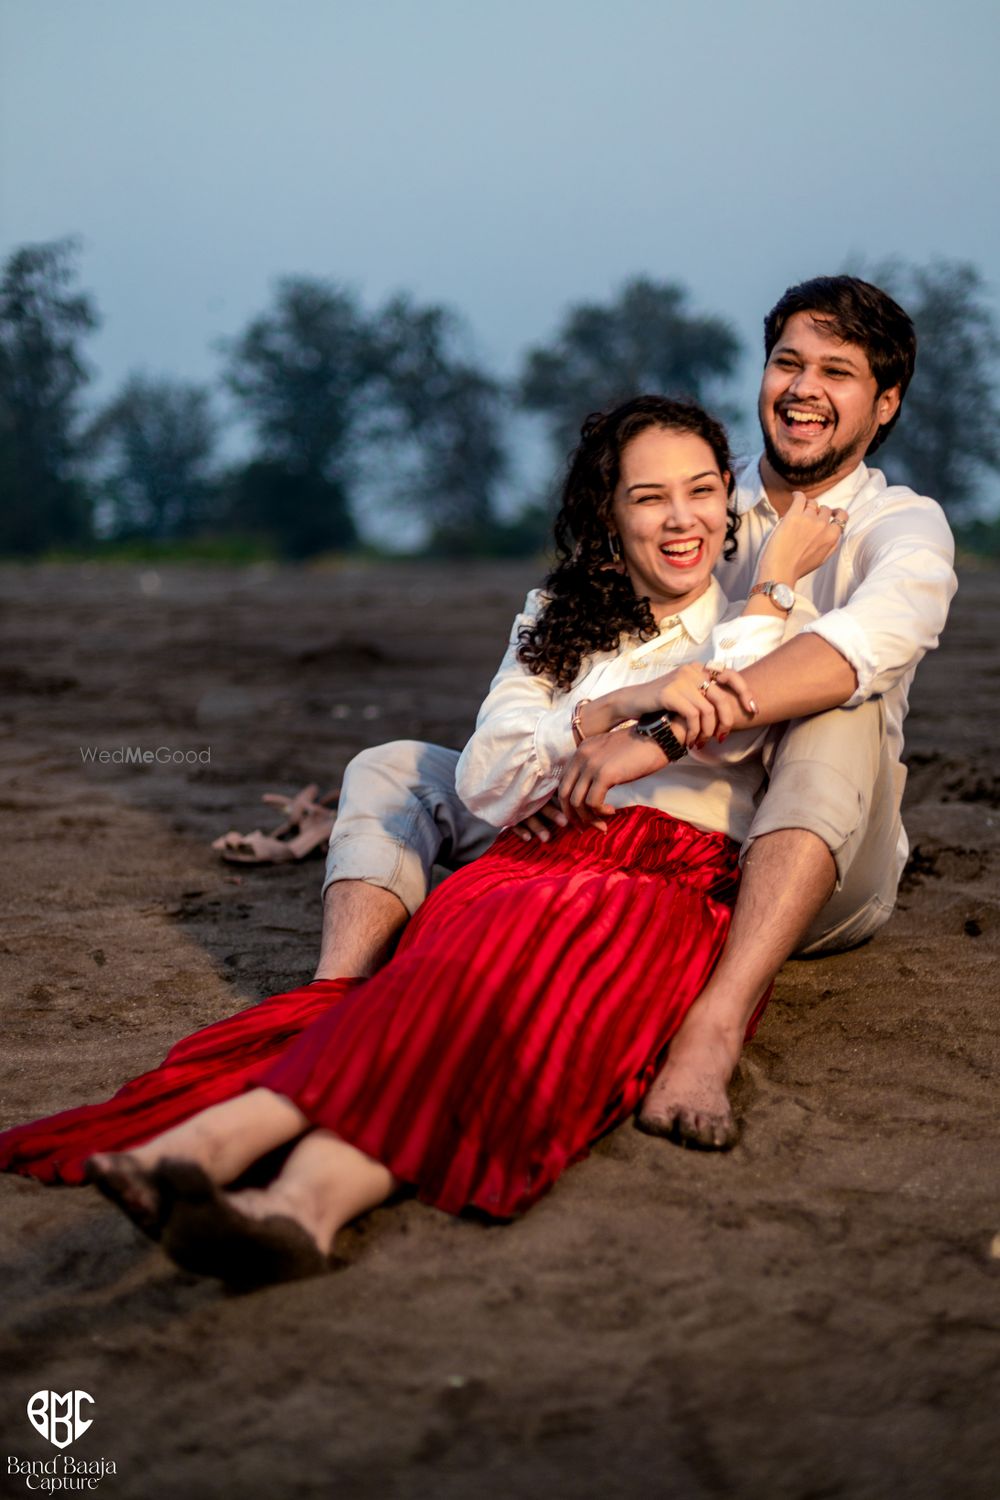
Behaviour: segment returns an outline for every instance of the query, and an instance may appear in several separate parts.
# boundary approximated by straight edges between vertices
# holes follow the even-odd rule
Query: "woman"
[[[0,1134],[0,1167],[54,1180],[91,1179],[186,1268],[245,1284],[316,1272],[327,1263],[337,1229],[407,1185],[446,1211],[473,1206],[501,1218],[525,1210],[600,1136],[634,1110],[722,949],[738,880],[737,852],[761,773],[746,735],[714,757],[682,759],[612,790],[595,823],[578,822],[542,846],[505,832],[488,854],[444,883],[411,922],[391,963],[374,979],[304,987],[188,1038],[156,1069],[107,1102]],[[758,594],[735,619],[711,573],[735,533],[730,459],[723,429],[696,406],[644,396],[586,424],[567,478],[557,532],[560,561],[516,633],[459,767],[459,790],[474,811],[505,828],[540,808],[558,787],[579,741],[663,708],[679,714],[676,733],[699,741],[703,705],[744,689],[735,669],[777,645],[786,631],[785,612]],[[805,556],[816,566],[816,518],[797,512],[774,531],[760,578],[795,584]],[[239,1186],[238,1178],[270,1153],[295,1142],[266,1188]],[[661,725],[657,740],[678,758],[684,747]],[[711,674],[695,662],[708,655],[719,663]]]

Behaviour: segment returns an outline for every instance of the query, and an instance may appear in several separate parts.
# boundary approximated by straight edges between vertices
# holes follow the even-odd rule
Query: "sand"
[[[3,1493],[28,1493],[5,1457],[51,1460],[58,1452],[30,1427],[24,1405],[37,1389],[88,1391],[94,1424],[67,1452],[115,1462],[97,1492],[124,1500],[179,1496],[604,1500],[641,1495],[647,1500],[995,1497],[1000,1489],[997,1191],[997,962],[1000,937],[1000,818],[996,753],[1000,574],[966,569],[944,646],[920,668],[908,727],[910,867],[894,919],[870,945],[836,959],[788,964],[743,1069],[744,1139],[725,1157],[681,1151],[622,1126],[520,1223],[496,1228],[411,1203],[379,1211],[344,1237],[348,1268],[322,1279],[237,1296],[177,1271],[93,1192],[1,1179]],[[321,863],[234,872],[207,847],[218,832],[261,825],[260,792],[336,780],[358,748],[403,735],[461,744],[531,575],[525,564],[327,570],[67,567],[3,568],[0,632],[3,1028],[0,1124],[98,1098],[161,1057],[176,1036],[310,976],[315,955]],[[210,750],[210,763],[135,766],[83,762],[79,747]]]

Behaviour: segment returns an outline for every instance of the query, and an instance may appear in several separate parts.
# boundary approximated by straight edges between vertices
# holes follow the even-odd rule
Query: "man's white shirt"
[[[623,641],[617,651],[591,657],[568,692],[555,692],[547,679],[530,676],[516,659],[517,631],[536,616],[541,596],[530,594],[458,768],[458,791],[470,809],[497,827],[518,821],[547,800],[575,746],[569,726],[576,701],[661,674],[686,660],[718,660],[739,670],[800,630],[821,635],[853,666],[859,684],[846,706],[854,706],[877,694],[884,698],[889,752],[898,766],[896,785],[900,796],[905,775],[900,762],[910,683],[923,654],[936,646],[955,588],[953,539],[940,505],[903,486],[888,486],[882,473],[863,464],[817,499],[849,515],[843,538],[831,558],[797,584],[798,603],[790,622],[734,618],[745,600],[756,579],[760,553],[779,520],[764,491],[758,456],[738,468],[735,504],[741,518],[736,556],[718,563],[714,574],[721,586],[661,627],[661,638],[647,647]],[[745,838],[763,772],[759,758],[761,734],[734,734],[723,748],[714,744],[654,776],[613,788],[608,800],[614,805],[650,804],[701,827]],[[898,854],[901,870],[908,848],[902,832]]]
[[[878,693],[884,698],[890,750],[895,760],[900,760],[910,686],[918,663],[938,642],[956,586],[953,538],[940,505],[904,486],[888,486],[882,472],[862,464],[850,475],[817,497],[823,505],[847,511],[848,519],[841,544],[825,563],[797,583],[797,593],[813,603],[819,617],[803,629],[827,640],[854,668],[859,684],[846,706],[853,706]],[[737,554],[731,561],[721,560],[714,571],[730,600],[744,599],[755,582],[759,555],[779,519],[765,493],[757,456],[737,471],[736,507],[741,517]]]

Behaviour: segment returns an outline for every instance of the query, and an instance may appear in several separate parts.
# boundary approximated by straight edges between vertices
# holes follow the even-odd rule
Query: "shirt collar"
[[[675,614],[665,616],[660,623],[658,635],[638,646],[630,655],[631,662],[640,661],[680,635],[685,633],[695,644],[701,644],[708,638],[728,607],[728,599],[716,578],[712,576],[705,592],[689,605]]]
[[[737,485],[735,497],[735,508],[741,516],[764,502],[770,505],[760,470],[762,451],[737,468]],[[862,460],[850,474],[817,497],[822,504],[832,508],[849,509],[851,503],[870,478],[870,471]]]

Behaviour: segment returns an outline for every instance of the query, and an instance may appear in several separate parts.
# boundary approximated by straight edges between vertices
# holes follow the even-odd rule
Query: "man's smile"
[[[831,419],[822,412],[797,404],[788,404],[777,408],[781,429],[797,438],[804,438],[821,434],[832,425]]]

